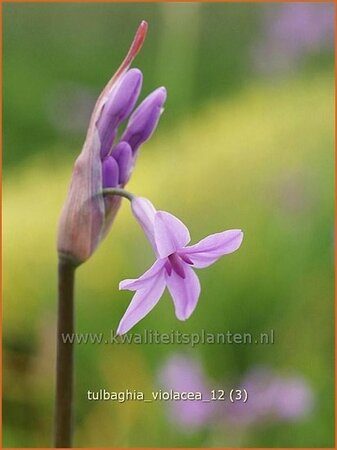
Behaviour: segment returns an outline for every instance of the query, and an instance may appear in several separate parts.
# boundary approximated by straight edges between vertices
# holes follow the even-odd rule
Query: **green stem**
[[[54,444],[56,448],[70,448],[72,444],[73,401],[74,356],[74,348],[73,343],[65,340],[66,335],[73,336],[74,330],[74,287],[76,266],[65,260],[60,257],[58,268],[58,313],[57,336],[56,384],[55,411],[55,427]]]
[[[103,191],[103,195],[105,196],[116,195],[121,196],[128,199],[130,201],[132,201],[133,200],[135,196],[131,193],[121,188],[104,188]]]

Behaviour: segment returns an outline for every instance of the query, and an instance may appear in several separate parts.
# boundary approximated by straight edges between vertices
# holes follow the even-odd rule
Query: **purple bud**
[[[107,155],[111,148],[114,139],[116,135],[118,126],[131,112],[138,98],[142,84],[142,72],[138,69],[131,69],[119,80],[110,93],[97,124],[98,129],[101,142],[101,156],[102,160]]]
[[[118,143],[112,152],[113,158],[117,161],[119,168],[119,184],[124,185],[128,180],[132,166],[133,162],[132,150],[130,146],[127,142],[122,142]]]
[[[166,99],[166,90],[164,87],[160,87],[150,94],[138,107],[131,116],[126,129],[122,136],[121,140],[126,141],[129,143],[134,154],[136,152],[140,145],[150,138],[156,127],[159,120],[162,109]]]
[[[112,156],[109,156],[104,159],[102,163],[103,183],[103,187],[105,188],[112,187],[116,187],[119,183],[119,167],[117,162],[116,161]]]

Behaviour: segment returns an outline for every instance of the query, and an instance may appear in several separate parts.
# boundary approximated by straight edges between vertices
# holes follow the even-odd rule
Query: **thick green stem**
[[[70,448],[72,444],[73,401],[74,355],[73,343],[68,341],[66,336],[73,337],[74,329],[74,289],[75,273],[76,267],[71,263],[60,258],[58,268],[58,313],[57,336],[56,384],[55,413],[55,425],[54,446],[57,448]]]

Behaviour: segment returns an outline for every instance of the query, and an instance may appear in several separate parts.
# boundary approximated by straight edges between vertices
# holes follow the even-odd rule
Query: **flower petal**
[[[158,211],[155,216],[154,221],[154,237],[159,256],[162,258],[166,257],[183,248],[190,240],[190,235],[186,226],[176,217],[169,213],[164,211]]]
[[[157,260],[142,276],[137,279],[126,279],[120,282],[119,287],[120,290],[128,290],[132,291],[145,288],[148,284],[152,282],[154,277],[157,275],[164,266],[166,262],[165,258],[164,260]]]
[[[237,228],[233,230],[229,230],[211,235],[205,238],[196,244],[183,249],[182,255],[188,255],[188,257],[193,263],[194,267],[199,268],[203,268],[212,264],[222,256],[236,251],[241,245],[243,238],[243,232]]]
[[[165,279],[164,272],[160,271],[157,275],[153,277],[151,283],[146,283],[146,287],[138,290],[135,294],[128,308],[120,322],[117,331],[117,335],[122,335],[128,331],[151,311],[158,302],[164,291],[165,287]]]
[[[175,311],[176,315],[179,320],[185,320],[189,318],[196,306],[201,290],[199,279],[191,267],[184,263],[185,278],[183,278],[173,271],[172,271],[170,276],[166,273],[166,281],[168,289],[172,297],[175,307]]]
[[[157,252],[154,235],[154,221],[156,210],[152,203],[148,199],[140,197],[135,197],[131,203],[131,208],[134,215],[141,226],[143,230],[150,242],[156,254]]]

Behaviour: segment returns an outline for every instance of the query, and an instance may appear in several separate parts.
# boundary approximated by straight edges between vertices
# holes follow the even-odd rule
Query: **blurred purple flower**
[[[286,3],[278,5],[273,5],[267,9],[264,26],[263,37],[253,49],[253,56],[256,69],[260,72],[265,73],[269,73],[288,70],[298,65],[305,56],[327,50],[333,48],[334,38],[334,3],[313,3],[303,2],[301,3]]]
[[[115,196],[104,198],[102,191],[104,187],[123,187],[129,178],[135,161],[137,151],[140,145],[148,139],[156,128],[166,97],[166,90],[162,88],[157,89],[145,99],[132,115],[120,142],[114,145],[118,127],[126,119],[133,109],[140,93],[142,82],[142,72],[137,69],[128,69],[131,63],[139,51],[144,41],[148,25],[143,21],[140,26],[125,60],[106,86],[97,101],[92,114],[85,142],[81,154],[76,160],[68,196],[61,215],[58,233],[58,249],[59,255],[77,265],[89,258],[108,231],[120,205],[121,197]]]
[[[134,197],[131,204],[134,215],[142,227],[150,242],[157,257],[156,263],[138,279],[128,279],[121,282],[119,288],[131,290],[136,292],[117,329],[117,334],[124,334],[151,311],[159,300],[167,286],[173,300],[176,315],[179,320],[184,320],[188,319],[196,307],[200,292],[200,285],[199,280],[192,268],[205,268],[212,264],[222,256],[236,251],[240,246],[244,235],[241,230],[229,230],[208,236],[196,244],[186,247],[190,240],[190,235],[186,226],[177,218],[168,212],[156,210],[150,201],[144,198]]]
[[[275,404],[275,408],[278,419],[289,420],[297,420],[307,415],[312,410],[313,404],[313,395],[311,390],[307,383],[300,377],[287,377],[280,380],[277,390],[277,398]]]
[[[170,357],[161,368],[158,375],[159,383],[164,389],[182,392],[201,392],[204,399],[210,399],[211,390],[219,388],[224,389],[226,393],[225,400],[214,400],[209,403],[204,403],[200,401],[173,401],[168,404],[170,418],[173,422],[184,430],[194,430],[211,424],[224,427],[224,431],[228,432],[228,428],[234,427],[236,433],[239,428],[245,429],[252,426],[284,421],[297,421],[306,417],[313,410],[314,398],[312,390],[304,379],[299,376],[286,376],[278,374],[270,368],[255,368],[249,371],[239,383],[215,385],[214,381],[208,379],[204,372],[201,364],[197,359],[181,354],[177,354]],[[232,389],[246,389],[248,393],[247,403],[241,402],[230,403],[228,392]]]
[[[226,422],[242,426],[246,426],[263,422],[287,420],[299,420],[309,414],[313,405],[313,394],[311,389],[303,378],[290,376],[282,376],[267,368],[256,368],[247,373],[240,383],[241,388],[245,388],[248,393],[248,399],[246,403],[239,402],[233,403],[226,403],[226,407],[224,415]]]
[[[173,390],[179,392],[201,392],[203,399],[209,399],[211,390],[214,388],[209,385],[204,373],[202,366],[197,360],[187,356],[178,354],[173,356],[164,364],[159,373],[158,378],[160,386],[166,390]],[[216,411],[216,407],[214,402],[209,403],[198,400],[177,400],[169,403],[169,415],[173,422],[184,430],[194,430],[202,427],[208,424],[212,419]]]

